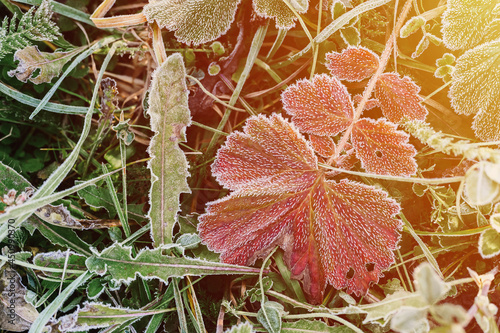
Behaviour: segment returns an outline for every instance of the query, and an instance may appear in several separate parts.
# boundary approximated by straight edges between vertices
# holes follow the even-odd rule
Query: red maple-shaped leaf
[[[321,156],[326,158],[331,156],[334,154],[335,150],[335,144],[331,137],[325,136],[319,136],[312,134],[309,136],[309,140],[313,149]]]
[[[397,123],[401,121],[405,117],[409,120],[424,120],[428,112],[426,108],[421,104],[422,98],[418,95],[420,88],[408,77],[401,78],[398,73],[384,73],[379,78],[376,84],[375,91],[375,96],[379,101],[383,114],[391,121]]]
[[[414,147],[408,143],[409,135],[405,132],[396,130],[396,125],[382,118],[377,121],[368,118],[364,118],[359,120],[355,123],[351,137],[352,144],[356,150],[357,157],[361,160],[363,168],[369,172],[399,176],[409,176],[415,174],[417,170],[417,165],[414,158],[416,151]]]
[[[220,253],[222,261],[235,264],[251,264],[258,258],[262,258],[277,245],[284,249],[286,262],[295,278],[301,279],[309,300],[314,303],[321,303],[326,284],[330,284],[337,288],[347,287],[347,292],[365,293],[371,282],[378,281],[382,271],[388,268],[394,261],[393,252],[399,240],[402,222],[394,217],[400,210],[399,205],[384,192],[373,187],[346,180],[338,182],[327,180],[324,172],[318,169],[316,157],[309,144],[293,125],[277,114],[270,117],[258,116],[249,118],[243,132],[233,132],[219,151],[213,170],[219,182],[226,187],[235,190],[229,196],[209,204],[206,213],[200,216],[198,230],[203,241],[210,249]]]
[[[323,136],[333,136],[345,130],[352,122],[354,110],[350,95],[347,91],[346,87],[337,79],[324,74],[314,76],[313,81],[305,80],[301,80],[287,88],[282,94],[282,102],[287,113],[291,115],[294,123],[302,132]]]
[[[373,75],[379,66],[379,57],[372,51],[364,47],[353,47],[351,46],[341,52],[342,53],[333,52],[326,54],[326,66],[331,72],[335,76],[341,80],[354,81],[360,81]]]

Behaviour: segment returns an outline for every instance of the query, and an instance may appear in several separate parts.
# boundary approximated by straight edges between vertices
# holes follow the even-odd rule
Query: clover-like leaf
[[[483,42],[491,24],[494,24],[494,21],[499,18],[500,10],[500,0],[470,0],[466,1],[460,0],[448,0],[447,5],[447,9],[444,14],[442,20],[443,23],[442,28],[443,41],[447,47],[453,50],[464,49],[469,49]],[[496,35],[498,37],[498,30]]]
[[[278,28],[287,29],[293,27],[295,24],[296,17],[283,0],[253,0],[253,7],[256,13],[260,16],[266,18],[274,18],[276,21],[276,27]],[[304,13],[307,11],[309,4],[309,0],[290,0],[289,2],[295,10],[299,13]]]
[[[409,176],[415,174],[417,169],[417,165],[414,158],[416,151],[414,147],[408,143],[409,135],[405,132],[396,130],[396,125],[382,118],[377,121],[368,118],[364,118],[357,121],[354,126],[351,139],[353,145],[356,150],[356,155],[361,161],[363,166],[367,171],[379,174],[385,174],[401,176]]]
[[[384,192],[373,187],[344,179],[339,182],[326,179],[324,172],[318,169],[317,160],[311,147],[295,127],[279,115],[273,115],[269,118],[258,116],[249,118],[243,132],[233,132],[219,151],[212,171],[222,185],[235,191],[228,196],[208,205],[206,213],[200,216],[198,228],[203,241],[211,250],[221,253],[222,262],[244,265],[252,263],[278,245],[284,249],[286,262],[295,278],[301,279],[311,302],[320,303],[327,283],[357,294],[365,293],[371,282],[378,281],[382,271],[388,268],[394,260],[392,251],[397,247],[402,223],[393,217],[400,211],[399,205]]]
[[[333,52],[326,54],[326,66],[331,72],[335,76],[341,80],[354,81],[360,81],[373,75],[379,66],[379,57],[372,51],[364,47],[349,47],[341,52],[342,53]]]
[[[375,96],[379,101],[383,114],[391,121],[397,123],[401,121],[405,117],[409,120],[424,120],[428,112],[426,108],[421,104],[422,98],[418,95],[420,88],[408,77],[401,78],[398,73],[385,73],[381,75],[376,84],[375,91]]]
[[[288,88],[283,92],[282,97],[284,108],[288,114],[292,115],[292,119],[295,125],[303,132],[323,136],[333,136],[345,130],[352,122],[354,110],[350,96],[345,86],[336,78],[323,74],[314,76],[313,81],[305,80],[301,80]]]
[[[449,93],[452,105],[457,113],[468,115],[475,114],[481,110],[490,110],[494,102],[498,100],[498,93],[500,89],[500,50],[500,40],[486,43],[466,52],[462,56],[457,59],[455,69],[452,73],[452,84]],[[498,104],[496,105],[496,113],[500,112]]]
[[[234,19],[237,7],[241,0],[155,0],[151,0],[149,4],[145,6],[143,12],[149,22],[156,21],[160,27],[165,27],[170,30],[175,31],[175,36],[180,42],[187,43],[199,44],[214,40],[227,32]]]

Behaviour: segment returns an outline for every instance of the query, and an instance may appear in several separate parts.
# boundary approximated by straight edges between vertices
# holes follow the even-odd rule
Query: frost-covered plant
[[[178,41],[185,43],[199,44],[214,40],[227,32],[235,18],[236,11],[241,0],[161,0],[159,1],[152,1],[144,7],[144,14],[149,22],[156,22],[161,28],[165,27],[170,30],[176,30],[175,35]],[[309,0],[253,0],[253,9],[258,16],[265,18],[272,18],[276,20],[276,26],[279,28],[288,29],[294,26],[296,17],[292,9],[298,13],[305,13],[309,5]]]
[[[384,271],[394,262],[393,250],[397,248],[403,223],[394,216],[400,212],[400,205],[385,192],[375,187],[344,179],[338,181],[331,179],[336,174],[320,167],[319,162],[324,161],[347,170],[353,167],[354,153],[368,172],[409,177],[416,173],[415,150],[408,142],[408,134],[396,129],[397,125],[389,120],[398,121],[404,118],[423,119],[428,112],[419,104],[418,87],[408,78],[401,78],[395,73],[386,73],[379,77],[372,105],[379,105],[388,119],[357,118],[351,96],[338,78],[359,81],[371,76],[379,66],[378,56],[367,49],[351,47],[341,53],[329,53],[327,66],[335,76],[317,75],[311,80],[301,80],[287,89],[282,96],[285,111],[292,116],[292,123],[277,114],[267,117],[261,115],[249,118],[243,132],[233,132],[219,151],[212,170],[219,183],[233,191],[229,196],[209,204],[206,213],[199,218],[200,236],[210,249],[222,253],[221,260],[235,264],[250,264],[277,246],[284,248],[286,261],[294,277],[302,281],[310,302],[321,303],[327,283],[359,295],[365,293],[372,282],[376,282]],[[350,141],[334,142],[333,137],[343,132]],[[302,133],[310,135],[308,141]]]
[[[30,45],[35,41],[52,41],[56,39],[61,35],[57,26],[51,19],[52,15],[50,0],[44,0],[39,7],[35,11],[35,7],[30,8],[19,20],[16,12],[11,19],[5,17],[0,28],[0,59],[8,54],[24,48]]]

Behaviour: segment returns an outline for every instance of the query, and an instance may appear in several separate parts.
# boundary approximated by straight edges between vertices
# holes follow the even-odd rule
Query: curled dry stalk
[[[326,164],[330,165],[337,160],[341,153],[344,149],[351,135],[355,123],[361,115],[375,87],[377,81],[384,71],[390,56],[398,34],[412,6],[412,0],[407,0],[396,24],[381,56],[379,66],[374,74],[369,81],[360,101],[355,111],[352,123],[346,130],[343,135],[333,154],[329,159]]]

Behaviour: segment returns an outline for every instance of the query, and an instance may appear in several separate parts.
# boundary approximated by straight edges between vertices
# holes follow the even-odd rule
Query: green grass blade
[[[94,275],[90,272],[86,272],[81,275],[68,286],[42,311],[38,317],[33,323],[28,333],[39,333],[43,332],[45,326],[51,318],[78,287],[82,285]]]
[[[10,97],[23,104],[28,105],[33,107],[37,107],[41,102],[41,100],[25,94],[13,89],[1,82],[0,83],[0,92]],[[43,106],[43,110],[51,112],[65,114],[84,114],[88,111],[88,107],[83,107],[68,105],[59,104],[50,102],[48,102]]]
[[[101,80],[108,65],[116,49],[116,45],[115,43],[104,60],[95,85],[90,106],[85,117],[84,124],[80,138],[72,152],[66,159],[49,177],[25,204],[35,200],[39,200],[51,194],[61,183],[71,170],[79,155],[80,150],[90,131],[92,116],[96,99],[97,99]],[[33,213],[34,209],[22,212],[22,214],[17,216],[14,223],[10,224],[4,223],[0,225],[0,241],[7,237],[9,228],[17,228]],[[10,213],[7,212],[0,217],[1,220],[5,222],[10,218]]]
[[[45,105],[55,93],[63,81],[70,72],[85,59],[98,49],[107,45],[115,41],[115,37],[107,37],[94,44],[87,50],[79,54],[70,64],[62,74],[56,82],[46,94],[32,113],[28,118],[32,119],[43,109]],[[99,74],[102,76],[108,63],[103,62],[102,68]],[[111,53],[111,49],[107,55],[107,57],[115,53],[116,46]],[[99,88],[99,83],[96,83],[96,87]],[[109,59],[108,62],[109,63],[111,59]]]
[[[90,15],[81,11],[64,4],[52,0],[51,4],[53,7],[53,11],[57,13],[67,17],[75,20],[81,22],[88,24],[92,26],[95,26],[90,19]],[[43,0],[16,0],[16,2],[25,4],[39,6]]]
[[[176,278],[173,278],[172,281],[173,288],[178,317],[179,319],[179,325],[180,333],[189,333],[188,329],[187,322],[185,314],[185,311],[182,299],[182,295],[180,291],[178,286],[180,279]]]
[[[103,172],[109,176],[106,176],[106,183],[108,187],[109,192],[118,215],[120,221],[124,230],[126,237],[130,237],[131,233],[130,227],[119,202],[117,194],[111,178],[108,171],[107,167],[103,164],[102,167]]]

